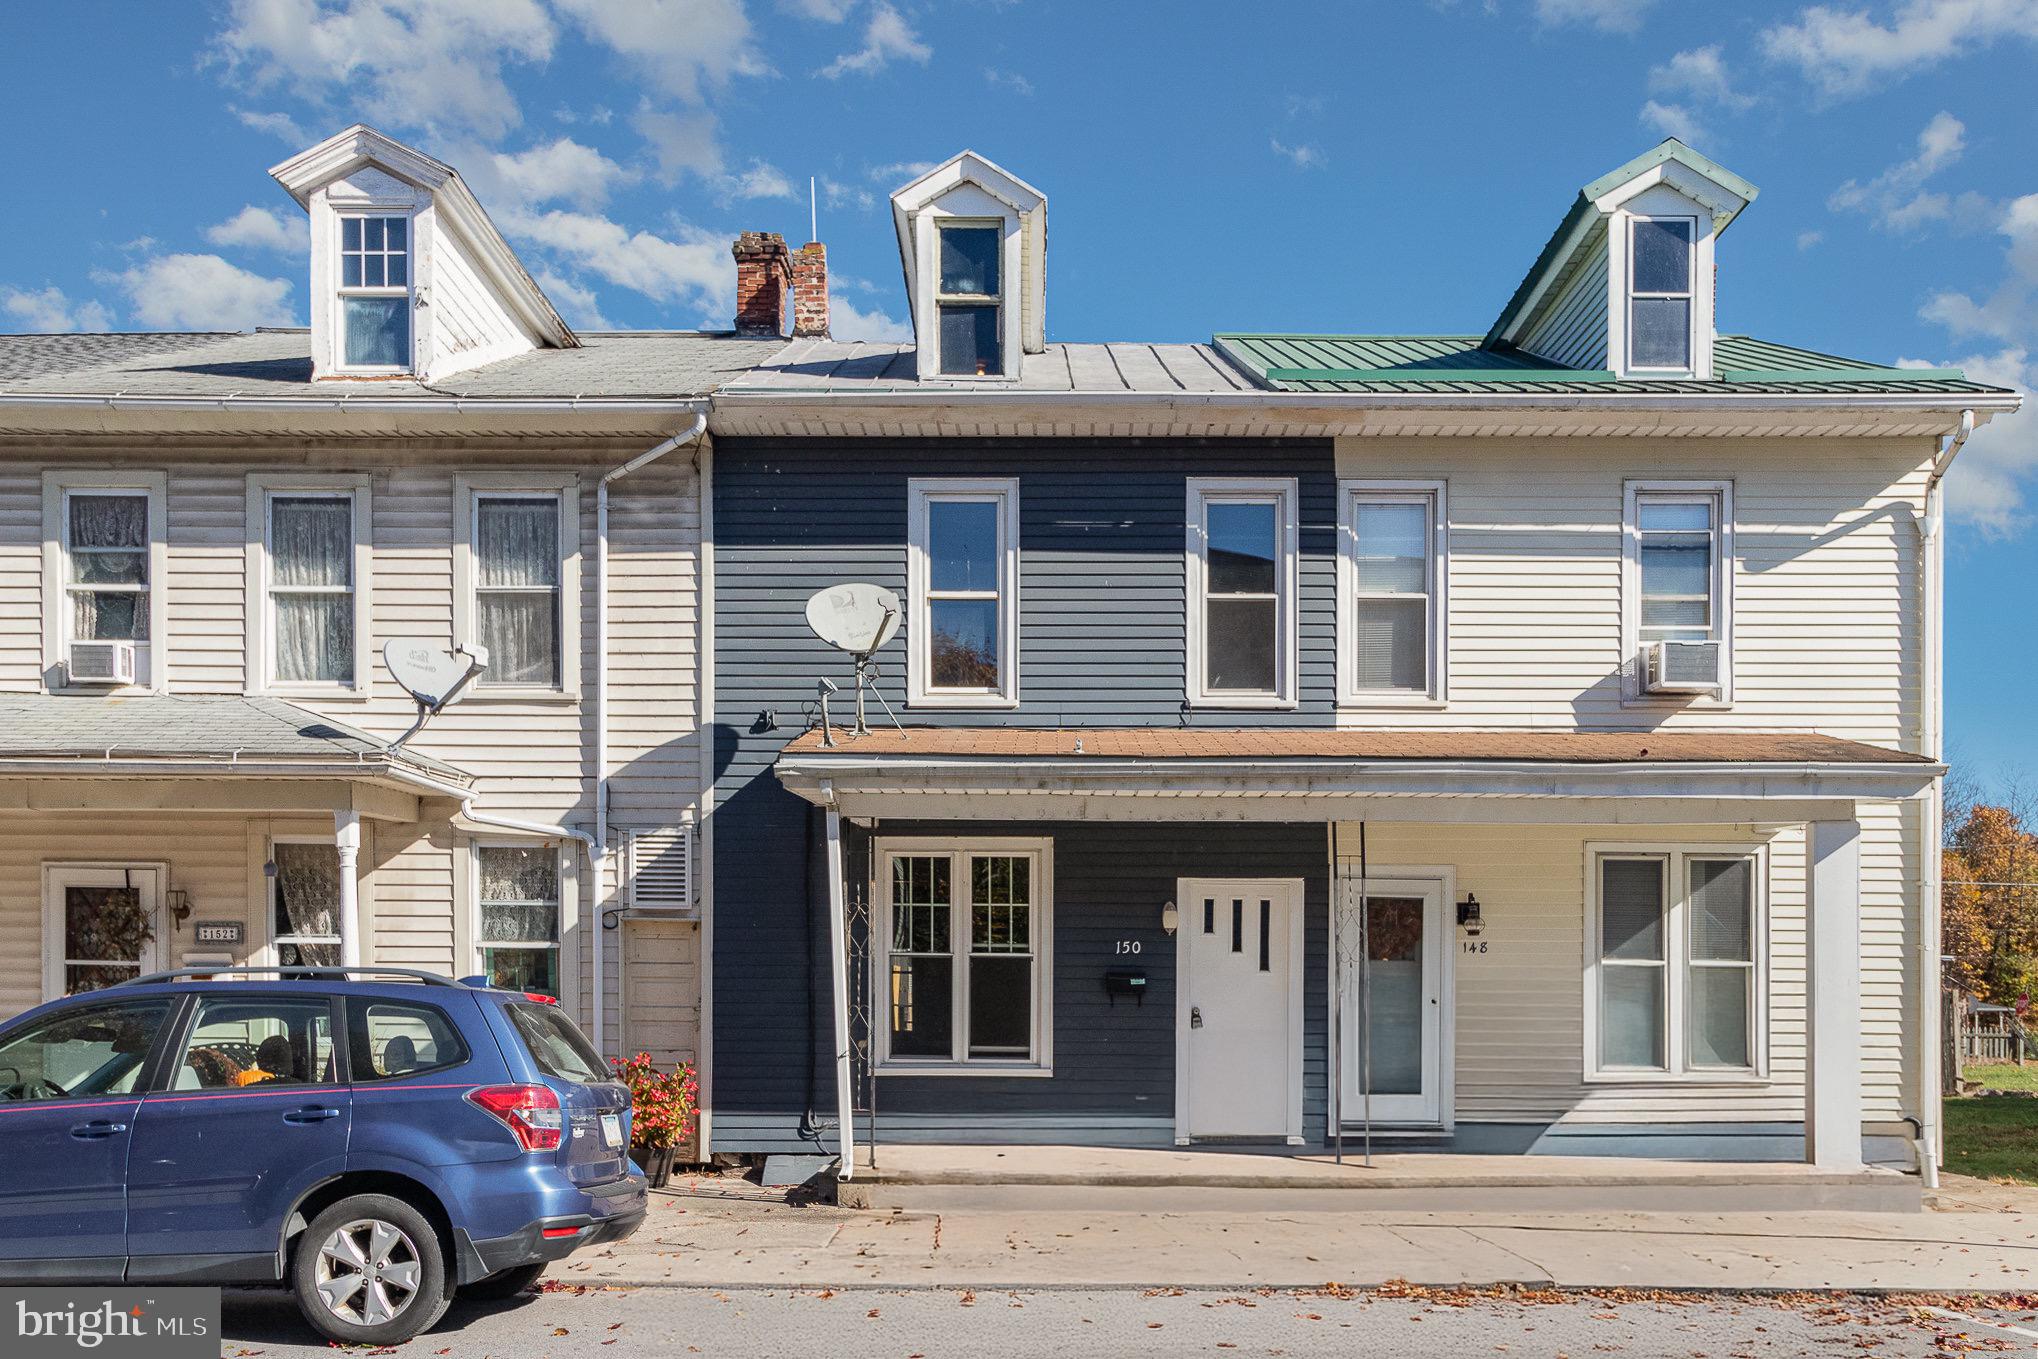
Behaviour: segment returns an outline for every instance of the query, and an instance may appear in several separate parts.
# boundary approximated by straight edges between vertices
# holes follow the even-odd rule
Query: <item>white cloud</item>
[[[1004,71],[991,67],[986,67],[983,74],[988,85],[995,87],[1001,86],[1023,96],[1032,96],[1035,92],[1034,86],[1024,74],[1018,72]]]
[[[1641,122],[1667,137],[1674,137],[1688,145],[1694,146],[1712,141],[1711,133],[1689,106],[1679,103],[1665,103],[1652,99],[1645,102],[1638,115]]]
[[[1314,169],[1323,168],[1327,161],[1322,151],[1314,145],[1304,144],[1290,146],[1270,136],[1270,147],[1274,153],[1286,159],[1297,169]]]
[[[593,291],[553,272],[541,270],[536,276],[536,281],[570,326],[584,330],[603,330],[616,328],[600,312],[597,295]]]
[[[129,296],[133,316],[147,328],[238,331],[260,325],[289,325],[296,319],[287,302],[292,287],[288,280],[262,277],[211,254],[175,254],[151,257],[124,271],[95,274],[99,281],[119,286]]]
[[[558,9],[570,17],[591,39],[612,49],[656,89],[690,103],[701,103],[705,87],[720,87],[734,77],[767,75],[772,69],[757,48],[742,0],[551,0]]]
[[[1723,57],[1720,44],[1677,52],[1667,62],[1653,67],[1650,73],[1650,88],[1653,93],[1681,96],[1717,104],[1732,111],[1745,111],[1757,101],[1735,89]]]
[[[924,161],[899,161],[871,167],[867,171],[868,178],[876,182],[890,182],[900,186],[912,182],[937,166],[940,162]]]
[[[845,184],[823,175],[819,182],[823,203],[827,208],[851,207],[867,212],[875,206],[875,195],[868,190],[857,186]]]
[[[661,111],[645,106],[631,117],[631,125],[649,145],[657,165],[658,178],[669,186],[688,173],[708,177],[720,176],[723,169],[718,120],[711,112],[682,113]]]
[[[600,215],[554,210],[538,214],[518,213],[506,217],[506,231],[571,263],[578,270],[652,298],[691,307],[712,324],[726,325],[734,315],[734,270],[726,238],[696,228],[680,226],[677,241],[645,231],[633,231]]]
[[[303,148],[318,140],[289,115],[281,112],[269,112],[230,108],[234,116],[244,125],[254,130],[272,135],[295,147]]]
[[[720,186],[720,192],[725,199],[793,199],[799,196],[792,182],[782,171],[762,161],[753,161],[749,168],[724,177]]]
[[[499,136],[520,123],[520,110],[503,74],[506,63],[547,61],[555,36],[551,17],[535,0],[232,0],[229,24],[216,40],[216,52],[257,90],[284,85],[312,103],[337,105],[349,122],[359,115],[392,127],[419,128],[443,135]]]
[[[823,22],[836,23],[842,22],[854,6],[856,0],[779,0],[780,8],[807,18]]]
[[[1575,23],[1588,25],[1609,32],[1633,32],[1639,28],[1655,0],[1536,0],[1535,15],[1541,23],[1552,26]]]
[[[515,153],[494,153],[476,164],[486,165],[486,174],[474,177],[499,201],[516,206],[535,206],[559,200],[581,209],[600,207],[618,185],[629,183],[636,175],[596,150],[565,136],[551,142]]]
[[[832,338],[845,341],[904,342],[913,338],[909,323],[894,319],[879,310],[864,311],[843,300],[840,296],[830,296],[830,331]]]
[[[1879,226],[1896,231],[1914,230],[1925,222],[1949,217],[1953,201],[1944,193],[1927,191],[1922,187],[1932,176],[1958,161],[1965,149],[1965,128],[1960,120],[1944,110],[1932,118],[1917,137],[1917,155],[1892,165],[1867,183],[1849,179],[1829,196],[1828,207],[1835,211],[1858,211],[1868,213]]]
[[[1799,233],[1796,239],[1796,248],[1801,252],[1811,250],[1820,244],[1824,240],[1823,232],[1816,230],[1806,230]]]
[[[1886,26],[1860,10],[1816,5],[1801,11],[1796,20],[1765,29],[1760,41],[1768,58],[1795,66],[1827,96],[1864,94],[2005,37],[2038,40],[2038,0],[1904,0]]]
[[[208,241],[218,246],[269,251],[290,256],[303,256],[309,253],[308,220],[296,213],[287,219],[281,213],[246,204],[235,215],[207,229],[204,234]]]
[[[895,59],[926,64],[932,56],[932,49],[922,41],[906,20],[890,5],[879,0],[872,9],[861,48],[840,55],[816,73],[829,78],[837,78],[848,73],[873,74]]]
[[[1999,217],[1997,230],[2008,239],[2006,276],[1988,296],[1978,301],[1965,292],[1941,292],[1929,300],[1919,314],[1947,327],[1957,335],[1986,336],[2011,344],[2038,343],[2038,192],[2013,200]]]
[[[74,302],[59,288],[50,284],[37,292],[0,287],[0,312],[4,312],[9,330],[27,333],[102,332],[112,329],[111,313],[102,303],[90,300]]]

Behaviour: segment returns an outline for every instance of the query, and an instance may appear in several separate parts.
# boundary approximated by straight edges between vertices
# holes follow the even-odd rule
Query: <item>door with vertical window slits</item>
[[[1184,880],[1178,939],[1181,982],[1177,1030],[1183,1049],[1177,1066],[1185,1089],[1177,1107],[1187,1118],[1177,1136],[1273,1138],[1294,1134],[1294,1101],[1301,1077],[1297,1018],[1300,884],[1278,880]]]

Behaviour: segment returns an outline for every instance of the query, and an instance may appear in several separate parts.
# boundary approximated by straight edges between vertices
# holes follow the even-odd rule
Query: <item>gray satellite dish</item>
[[[395,750],[419,730],[429,718],[458,700],[475,679],[486,670],[489,658],[486,647],[468,644],[446,650],[427,639],[395,638],[385,644],[384,661],[392,677],[418,704],[418,717],[412,727],[390,745]]]
[[[846,583],[825,588],[812,596],[805,609],[810,629],[830,645],[858,656],[866,656],[885,645],[897,632],[902,618],[902,606],[896,593],[871,583]]]

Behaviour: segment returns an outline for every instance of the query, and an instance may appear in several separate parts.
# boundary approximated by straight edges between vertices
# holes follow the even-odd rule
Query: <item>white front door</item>
[[[1335,958],[1342,974],[1340,1039],[1341,1115],[1346,1125],[1373,1124],[1435,1125],[1442,1121],[1443,1055],[1448,1037],[1444,988],[1447,948],[1452,942],[1444,921],[1445,894],[1440,880],[1367,878],[1366,915],[1360,920],[1357,879],[1339,879]]]
[[[1300,1136],[1302,884],[1293,880],[1183,880],[1178,881],[1177,1140],[1202,1137],[1293,1138]]]
[[[46,999],[102,988],[143,975],[157,968],[159,930],[160,869],[156,867],[50,865],[45,868],[44,993]]]

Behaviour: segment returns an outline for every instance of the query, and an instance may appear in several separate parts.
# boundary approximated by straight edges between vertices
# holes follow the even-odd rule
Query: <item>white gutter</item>
[[[662,414],[699,410],[703,401],[698,397],[657,398],[404,396],[344,393],[329,397],[273,396],[231,393],[218,396],[0,392],[0,406],[87,408],[121,410],[322,411],[402,412],[412,414],[457,413],[565,414],[595,412]]]
[[[1243,412],[1406,408],[1491,409],[1530,408],[1655,411],[1885,409],[2015,411],[2022,402],[2016,393],[1693,393],[1410,392],[1290,392],[1247,389],[1217,392],[1053,391],[965,392],[931,383],[926,389],[883,388],[871,390],[758,388],[725,388],[712,398],[718,413],[776,406],[840,406],[844,414],[874,418],[888,408],[944,408],[980,414],[1010,408],[1017,410],[1104,406],[1196,411],[1233,408]]]
[[[1921,889],[1918,967],[1919,1117],[1918,1159],[1922,1181],[1928,1189],[1938,1187],[1942,1129],[1941,1109],[1940,990],[1942,862],[1941,857],[1942,782],[1936,778],[1925,798],[1920,829]],[[1938,763],[1943,758],[1944,478],[1975,428],[1975,413],[1971,407],[1962,411],[1958,424],[1937,453],[1928,476],[1920,532],[1924,650],[1920,753]]]
[[[609,691],[608,594],[610,484],[662,457],[674,449],[703,435],[708,419],[701,402],[693,402],[693,419],[686,429],[603,475],[597,487],[596,608],[593,758],[595,773],[594,806],[595,829],[591,849],[594,877],[590,895],[593,903],[592,966],[593,998],[591,1036],[595,1049],[604,1054],[605,969],[603,957],[605,872],[609,827],[608,710]]]

